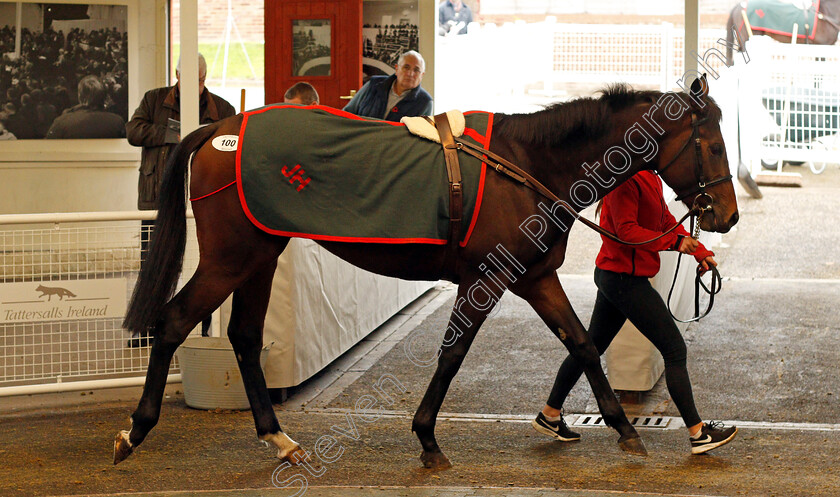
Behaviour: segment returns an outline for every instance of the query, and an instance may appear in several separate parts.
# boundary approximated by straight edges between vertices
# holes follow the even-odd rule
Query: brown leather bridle
[[[706,189],[711,187],[732,180],[732,175],[728,174],[724,176],[707,181],[703,170],[702,149],[702,142],[698,132],[701,125],[708,121],[709,117],[698,119],[696,113],[692,112],[691,117],[692,132],[689,138],[673,158],[655,172],[661,177],[663,172],[676,162],[676,161],[688,148],[690,143],[694,142],[694,156],[697,184],[695,188],[685,193],[679,194],[675,199],[680,201],[693,195],[696,195],[688,214],[678,223],[681,224],[684,219],[693,212],[696,212],[697,219],[699,225],[699,218],[707,211],[713,210],[712,206],[714,202],[713,197],[706,192]]]
[[[731,174],[707,181],[703,170],[702,145],[699,129],[710,117],[698,119],[696,113],[692,112],[691,117],[692,132],[689,138],[673,158],[655,172],[660,175],[677,161],[693,142],[697,186],[688,192],[677,195],[677,201],[696,195],[691,208],[676,224],[655,238],[641,242],[627,242],[593,222],[583,217],[567,202],[556,195],[531,175],[514,164],[495,153],[466,141],[452,136],[445,114],[436,116],[434,121],[439,132],[446,159],[447,169],[450,182],[450,237],[445,262],[451,259],[457,249],[461,218],[461,194],[460,173],[456,151],[460,150],[480,160],[510,179],[563,206],[581,222],[603,236],[621,244],[634,246],[647,244],[662,238],[676,229],[690,216],[696,216],[692,221],[692,236],[696,239],[699,235],[699,219],[707,211],[712,211],[714,199],[705,189],[731,180]],[[698,265],[695,281],[695,315],[687,320],[677,318],[670,309],[670,301],[679,271],[679,257],[673,281],[666,304],[673,319],[686,323],[696,321],[707,315],[712,309],[715,295],[720,291],[722,279],[716,267],[711,266],[712,279],[708,288],[701,278],[701,266]],[[707,309],[701,314],[699,308],[700,286],[710,295]]]
[[[677,195],[677,200],[682,200],[696,194],[692,207],[686,215],[697,212],[696,217],[692,219],[691,235],[696,239],[699,235],[699,224],[700,218],[705,212],[713,210],[712,206],[714,199],[705,189],[731,180],[731,174],[707,181],[703,172],[702,149],[702,144],[699,134],[699,127],[707,121],[709,117],[698,119],[696,114],[692,112],[692,133],[689,139],[672,159],[656,172],[660,176],[668,168],[684,153],[690,143],[694,143],[695,166],[697,177],[697,187],[686,193]],[[669,312],[674,320],[684,323],[696,322],[710,313],[713,307],[715,295],[720,292],[722,285],[722,279],[716,267],[710,265],[711,281],[708,287],[702,280],[702,267],[698,265],[695,280],[694,315],[687,319],[677,318],[671,309],[671,299],[679,273],[681,257],[681,252],[677,259],[677,263],[673,280],[666,302]],[[705,312],[700,312],[700,287],[709,295],[709,301]],[[704,200],[709,200],[705,205],[700,202]],[[682,223],[681,219],[678,224]]]
[[[680,194],[676,199],[681,200],[690,196],[696,194],[692,207],[676,224],[660,235],[652,239],[639,242],[632,242],[621,239],[614,234],[582,216],[567,202],[556,195],[531,175],[499,155],[459,138],[454,139],[456,148],[486,163],[498,172],[534,191],[546,198],[565,207],[569,213],[574,213],[576,219],[603,236],[618,243],[633,246],[648,244],[661,238],[672,232],[688,218],[693,215],[700,217],[707,211],[713,210],[713,197],[706,192],[706,188],[731,180],[731,174],[722,177],[707,181],[703,172],[702,149],[702,143],[699,133],[699,127],[710,118],[697,119],[696,113],[692,113],[692,132],[689,138],[673,158],[657,171],[659,175],[677,161],[689,147],[694,142],[696,178],[697,187],[686,193]]]

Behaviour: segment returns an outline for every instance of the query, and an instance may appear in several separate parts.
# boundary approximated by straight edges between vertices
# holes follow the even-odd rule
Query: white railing
[[[570,85],[587,85],[594,91],[614,82],[624,82],[643,88],[665,91],[678,89],[677,83],[684,72],[684,30],[668,23],[653,25],[558,24],[549,16],[545,21],[533,23],[518,22],[501,25],[471,23],[467,35],[439,37],[435,57],[436,78],[448,84],[436,86],[436,111],[444,111],[452,108],[510,112],[533,110],[565,96]],[[699,47],[701,55],[712,47],[725,54],[725,46],[717,41],[725,37],[724,29],[702,29],[700,33]],[[710,67],[719,71],[724,63],[722,59],[709,57]]]
[[[148,363],[149,346],[128,347],[129,335],[121,328],[122,314],[135,284],[141,261],[141,238],[148,239],[149,229],[141,226],[141,220],[155,219],[155,211],[124,212],[0,215],[0,396],[133,385],[143,383]],[[188,213],[188,242],[181,282],[191,277],[197,264],[198,255],[192,216]],[[181,381],[177,363],[173,361],[168,381]]]
[[[809,162],[813,172],[821,173],[827,163],[838,163],[840,120],[840,47],[778,43],[764,36],[757,36],[747,43],[750,62],[743,66],[739,74],[740,98],[746,111],[741,114],[742,153],[755,175],[761,171],[761,160],[768,164],[776,164],[780,173],[783,161]]]

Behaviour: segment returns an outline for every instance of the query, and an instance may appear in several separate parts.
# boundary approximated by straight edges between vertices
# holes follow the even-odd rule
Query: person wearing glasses
[[[395,74],[388,76],[374,76],[369,79],[342,110],[361,116],[370,117],[398,122],[405,116],[417,116],[432,115],[433,103],[431,95],[420,86],[425,70],[425,62],[421,54],[412,50],[402,54],[398,60]]]

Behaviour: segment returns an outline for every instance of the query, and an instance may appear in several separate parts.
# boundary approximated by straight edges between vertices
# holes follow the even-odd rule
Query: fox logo
[[[54,295],[58,296],[61,301],[65,297],[77,297],[72,292],[64,288],[58,287],[46,287],[40,284],[35,290],[42,293],[38,298],[43,298],[44,296],[48,296],[48,301],[50,301],[52,296]]]

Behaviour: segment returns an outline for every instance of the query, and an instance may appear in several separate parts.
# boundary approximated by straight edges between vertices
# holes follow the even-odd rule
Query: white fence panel
[[[624,82],[644,88],[665,91],[679,89],[677,83],[684,73],[684,29],[668,24],[648,25],[557,24],[550,15],[544,22],[529,23],[519,22],[501,25],[470,23],[468,34],[437,38],[436,69],[437,80],[447,84],[437,84],[435,97],[436,113],[455,108],[463,110],[478,109],[499,112],[518,112],[538,110],[540,105],[550,103],[565,95],[565,88],[572,84],[589,84],[594,92],[609,83]],[[726,36],[723,29],[702,29],[700,33],[700,55],[713,48],[719,56],[705,57],[712,70],[720,72],[724,65],[725,46],[717,42]]]
[[[554,82],[591,82],[595,83],[624,82],[634,85],[644,85],[664,91],[679,89],[677,83],[684,74],[684,50],[685,44],[684,29],[668,23],[657,25],[613,25],[557,24],[554,40]],[[725,46],[717,41],[726,37],[723,29],[701,29],[699,35],[700,56],[710,49],[716,49],[721,56],[725,53]],[[711,69],[720,72],[725,63],[722,57],[710,56],[707,60]]]
[[[749,100],[748,112],[741,116],[742,148],[754,175],[761,171],[761,159],[767,164],[777,163],[780,172],[783,161],[810,162],[813,172],[821,172],[826,163],[837,163],[840,146],[838,135],[840,128],[840,46],[796,45],[775,42],[767,37],[753,37],[747,44],[750,61],[740,73],[741,100]]]
[[[554,36],[554,57],[553,62],[554,82],[624,82],[662,87],[665,83],[668,49],[672,44],[671,39],[674,35],[673,25],[667,24],[646,26],[630,25],[557,24]]]
[[[148,229],[142,229],[140,219],[154,219],[155,212],[116,212],[112,213],[93,213],[6,215],[0,216],[0,357],[0,396],[24,393],[71,390],[142,383],[148,364],[149,346],[133,348],[127,346],[128,335],[121,327],[122,315],[135,284],[140,266],[141,236],[148,240]],[[198,254],[192,218],[188,222],[188,242],[181,282],[188,280],[197,265]],[[169,373],[180,373],[174,360]]]

